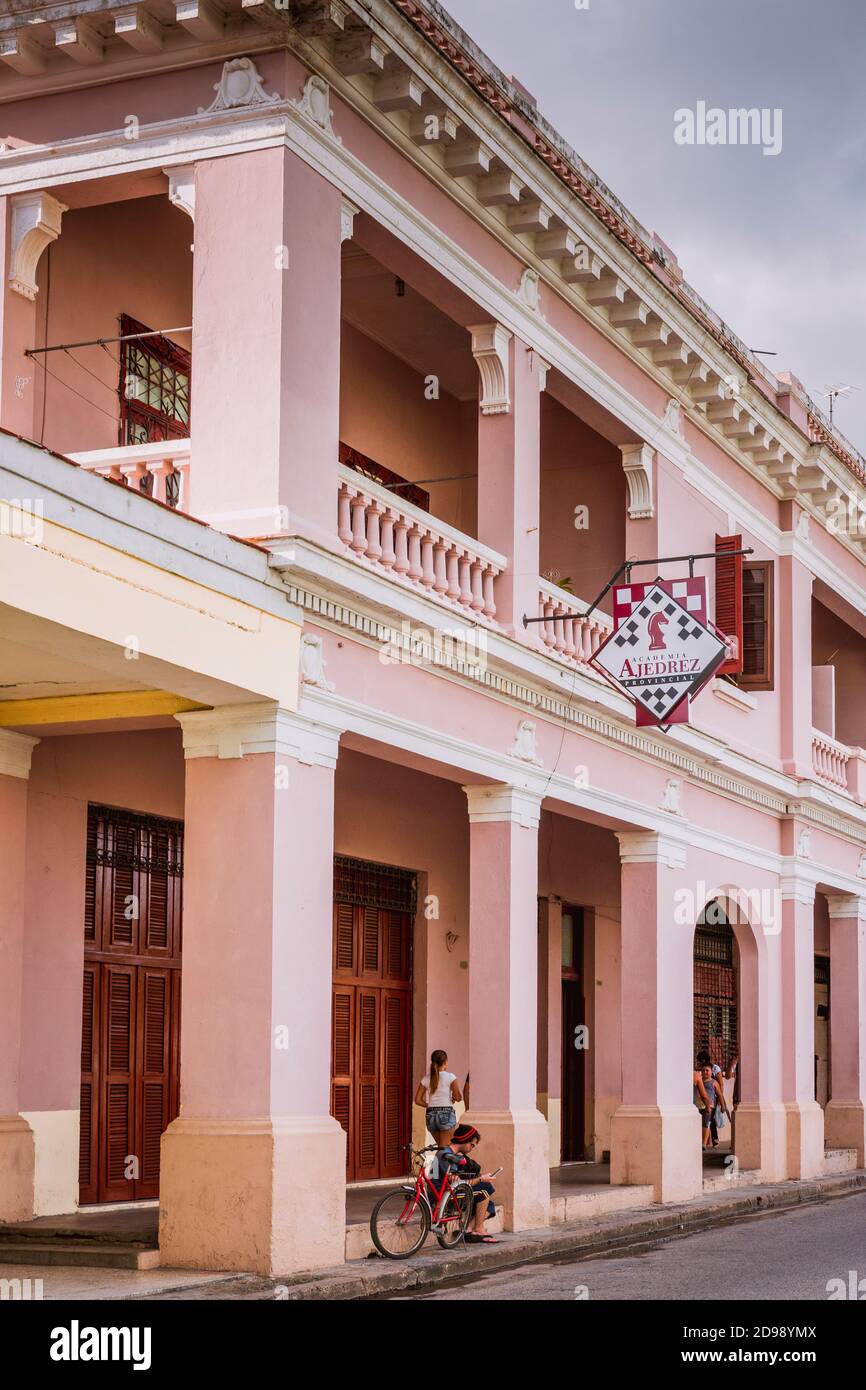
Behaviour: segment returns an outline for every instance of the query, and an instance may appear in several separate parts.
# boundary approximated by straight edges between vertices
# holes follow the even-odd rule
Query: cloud
[[[766,359],[772,370],[793,370],[817,400],[826,382],[843,381],[862,388],[835,406],[839,427],[866,453],[866,355],[862,348],[866,285],[863,269],[866,219],[866,142],[862,95],[862,57],[866,12],[861,0],[724,0],[589,0],[588,10],[567,0],[446,0],[450,13],[503,71],[514,74],[536,95],[540,110],[649,231],[654,229],[673,247],[691,284],[749,346],[777,350],[778,356]],[[702,100],[709,106],[782,108],[784,145],[778,158],[765,158],[758,147],[678,146],[673,140],[674,112]]]

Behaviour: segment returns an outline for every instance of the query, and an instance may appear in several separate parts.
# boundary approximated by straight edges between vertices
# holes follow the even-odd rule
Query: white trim
[[[471,335],[471,351],[478,367],[482,385],[480,407],[482,415],[494,415],[508,413],[510,409],[509,384],[509,358],[512,333],[498,323],[470,326],[468,330]]]
[[[628,515],[632,520],[647,519],[654,517],[653,490],[653,466],[655,454],[651,446],[645,443],[635,444],[629,443],[618,446],[622,456],[622,464],[628,488]]]
[[[8,280],[10,288],[24,298],[35,300],[38,291],[36,272],[39,260],[46,247],[60,235],[62,214],[68,207],[42,189],[38,192],[17,195],[11,198],[10,266]]]
[[[630,832],[615,832],[620,848],[620,859],[622,864],[655,864],[675,869],[685,869],[687,854],[685,845],[666,836],[655,832]]]
[[[194,223],[195,219],[195,201],[196,197],[195,174],[195,164],[183,165],[164,170],[169,181],[168,197],[171,203],[185,213]]]
[[[32,751],[40,739],[0,728],[0,774],[26,780],[30,777]]]
[[[866,921],[866,896],[854,894],[828,893],[824,895],[827,900],[829,917],[831,921],[856,919],[860,922]]]
[[[470,824],[507,823],[534,830],[540,825],[541,792],[532,792],[510,785],[467,785],[462,788],[467,797]]]
[[[722,678],[716,677],[711,681],[711,689],[716,696],[745,712],[754,711],[757,707],[757,701],[755,696]]]
[[[304,764],[336,768],[340,731],[331,724],[311,720],[265,702],[261,702],[174,715],[182,728],[185,759],[211,758],[238,759],[251,754],[271,754],[291,758]]]
[[[794,873],[784,873],[780,878],[780,895],[783,902],[792,901],[807,906],[814,906],[816,894],[817,879],[807,878],[795,871]]]

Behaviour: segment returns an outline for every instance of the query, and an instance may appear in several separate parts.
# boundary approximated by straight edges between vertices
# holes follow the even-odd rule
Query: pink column
[[[824,1171],[824,1115],[815,1098],[814,1081],[814,918],[815,884],[798,877],[785,877],[781,881],[782,915],[781,949],[782,1023],[782,1094],[787,1120],[787,1165],[789,1178],[809,1178]]]
[[[538,1107],[547,1117],[549,1133],[549,1167],[560,1166],[561,1156],[562,1040],[561,1036],[562,964],[562,903],[558,897],[547,897],[539,900],[538,1031]]]
[[[826,1143],[828,1148],[857,1148],[859,1168],[866,1164],[866,899],[856,895],[828,895],[830,926],[830,956],[831,1098],[825,1110]]]
[[[507,570],[496,582],[497,620],[521,638],[525,635],[522,615],[536,616],[538,599],[540,488],[540,396],[546,375],[546,363],[520,339],[510,337],[496,324],[472,330],[475,355],[479,359],[479,345],[496,344],[499,356],[488,356],[482,368],[483,393],[479,417],[478,460],[478,540],[507,556]],[[493,382],[499,382],[500,397],[493,397]]]
[[[682,884],[686,858],[685,847],[658,834],[640,831],[619,833],[622,874],[621,915],[622,1063],[623,1081],[622,1102],[613,1115],[611,1130],[611,1183],[653,1186],[656,1201],[683,1201],[698,1195],[702,1189],[701,1122],[692,1101],[693,1036],[692,1025],[694,922],[677,922],[674,893]]]
[[[245,535],[302,534],[336,548],[339,422],[341,193],[294,154],[280,147],[197,163],[192,348],[195,378],[192,409],[192,508],[226,530]]]
[[[25,858],[28,780],[33,739],[0,729],[0,935],[0,1222],[27,1219],[34,1216],[36,1143],[30,1126],[21,1114],[20,1081],[25,904]]]
[[[470,1024],[471,1120],[482,1132],[481,1159],[484,1170],[504,1166],[495,1182],[507,1229],[527,1229],[547,1225],[549,1214],[548,1126],[537,1108],[536,1077],[537,1027],[537,911],[539,794],[504,785],[466,787],[470,825]]]
[[[181,716],[186,756],[184,939],[180,1115],[162,1136],[159,1246],[166,1265],[255,1271],[279,1275],[342,1261],[345,1247],[345,1134],[329,1113],[333,865],[333,792],[338,734],[330,728],[268,706],[252,705]]]
[[[812,615],[812,592],[813,576],[803,563],[792,555],[781,555],[776,562],[779,592],[777,601],[778,623],[776,686],[780,693],[782,766],[785,772],[800,777],[812,778],[812,701],[811,680],[806,678],[811,669]]]

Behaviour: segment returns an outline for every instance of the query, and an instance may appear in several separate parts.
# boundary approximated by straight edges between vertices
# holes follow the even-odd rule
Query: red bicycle
[[[438,1187],[424,1169],[424,1155],[438,1151],[434,1144],[418,1151],[408,1144],[406,1149],[419,1164],[414,1183],[406,1183],[384,1195],[376,1205],[371,1216],[370,1229],[373,1242],[380,1254],[389,1259],[406,1259],[421,1249],[431,1229],[435,1232],[439,1245],[445,1249],[453,1248],[461,1242],[474,1209],[474,1191],[470,1184],[462,1180],[452,1171],[446,1174]]]

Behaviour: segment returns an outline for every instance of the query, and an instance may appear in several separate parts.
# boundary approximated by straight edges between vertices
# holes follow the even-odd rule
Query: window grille
[[[414,915],[417,904],[417,876],[414,872],[388,865],[337,855],[334,861],[334,900],[338,902],[406,913]]]
[[[190,422],[191,357],[189,352],[163,336],[120,343],[120,441],[121,446],[190,437]],[[121,335],[150,332],[145,326],[127,315],[121,315]],[[141,479],[140,491],[152,491],[152,479]]]

